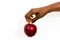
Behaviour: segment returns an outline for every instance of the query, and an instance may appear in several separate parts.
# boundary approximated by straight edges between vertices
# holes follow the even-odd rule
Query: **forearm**
[[[44,16],[50,12],[56,11],[60,11],[60,2],[56,2],[58,3],[51,4],[47,6],[43,7],[42,6],[42,10],[40,9],[41,14],[40,12],[40,18]],[[41,11],[42,11],[42,12],[41,13]]]
[[[59,11],[60,11],[60,2],[59,2],[52,4],[47,7],[49,8],[48,12]]]

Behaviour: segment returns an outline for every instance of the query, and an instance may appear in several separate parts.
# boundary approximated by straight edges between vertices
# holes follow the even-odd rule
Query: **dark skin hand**
[[[35,8],[30,10],[25,16],[25,17],[28,23],[33,23],[39,19],[45,16],[46,14],[48,14],[49,12],[53,12],[53,11],[60,11],[60,2],[57,2],[47,6],[48,6],[42,7],[41,8]],[[35,15],[36,17],[34,19],[32,15]],[[32,17],[32,18],[31,17]],[[33,19],[32,18],[33,18]]]

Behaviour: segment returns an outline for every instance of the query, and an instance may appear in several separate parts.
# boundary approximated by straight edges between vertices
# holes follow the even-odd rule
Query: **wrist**
[[[45,8],[44,6],[46,14],[52,11],[53,11],[52,6],[46,6]]]

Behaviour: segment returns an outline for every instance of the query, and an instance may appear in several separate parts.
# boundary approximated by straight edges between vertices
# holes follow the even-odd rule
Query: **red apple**
[[[33,24],[26,24],[24,28],[24,31],[27,36],[31,37],[35,35],[37,30],[36,26]]]

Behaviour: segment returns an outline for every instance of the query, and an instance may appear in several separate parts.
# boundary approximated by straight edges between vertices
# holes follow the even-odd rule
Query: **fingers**
[[[32,19],[30,18],[32,14],[32,12],[30,10],[25,16],[26,20],[29,24],[32,23]]]
[[[34,23],[39,18],[38,15],[39,14],[38,11],[34,10],[29,11],[25,16],[26,19],[28,23]],[[36,17],[34,19],[32,15],[35,15]],[[32,18],[31,17],[32,17]],[[32,18],[33,18],[33,19]]]
[[[26,16],[25,17],[27,22],[30,24],[32,23],[32,19],[30,17]]]

